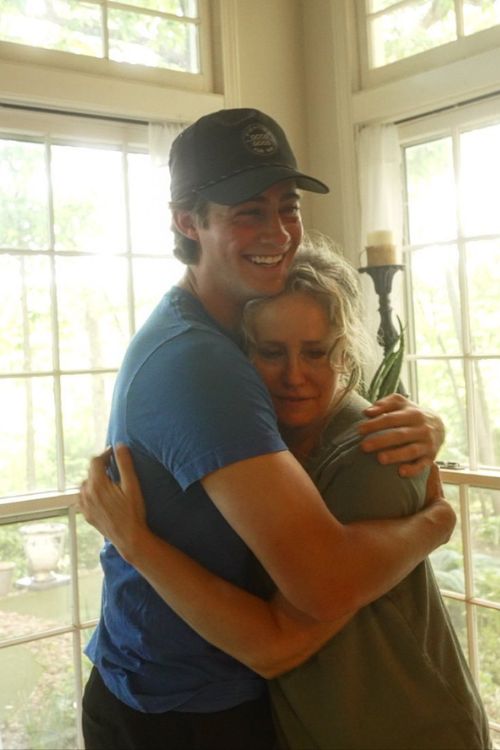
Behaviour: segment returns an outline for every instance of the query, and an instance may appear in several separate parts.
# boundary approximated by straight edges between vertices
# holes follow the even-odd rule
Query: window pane
[[[70,750],[77,747],[76,722],[74,705],[76,700],[73,669],[72,637],[69,633],[0,650],[0,674],[10,676],[0,682],[0,732],[4,748],[63,748]]]
[[[105,446],[105,439],[115,374],[67,376],[62,377],[62,405],[63,409],[66,487],[74,487],[79,485],[86,474],[88,462],[91,456],[101,452]]]
[[[451,504],[456,514],[457,522],[450,541],[444,546],[437,549],[430,556],[431,563],[439,586],[442,589],[463,594],[465,590],[464,579],[463,549],[462,545],[461,526],[461,519],[459,497],[459,488],[455,485],[446,484],[444,489],[446,498]]]
[[[468,465],[468,444],[465,411],[465,387],[462,362],[450,360],[444,361],[428,361],[424,360],[417,363],[418,388],[418,398],[419,402],[431,408],[441,416],[446,426],[446,441],[439,455],[440,459],[446,461],[453,461]]]
[[[97,618],[100,612],[102,580],[102,570],[100,564],[99,554],[103,544],[103,537],[91,526],[86,522],[82,516],[78,514],[77,519],[78,569],[80,609],[80,617],[82,622]]]
[[[121,152],[104,149],[66,146],[53,146],[52,151],[52,174],[54,190],[54,201],[55,241],[57,250],[109,253],[125,252],[126,248],[124,194],[122,162]]]
[[[456,208],[452,145],[451,138],[444,138],[407,148],[405,152],[407,179],[409,238],[411,244],[421,244],[449,240],[456,237]]]
[[[481,235],[493,233],[500,233],[500,213],[498,209],[498,196],[500,192],[500,124],[490,127],[478,129],[462,134],[461,139],[461,184],[463,225],[466,235]]]
[[[60,361],[62,370],[118,367],[130,337],[127,307],[127,262],[125,258],[79,257],[63,258],[57,257],[56,269],[59,322]]]
[[[466,659],[468,659],[468,642],[467,635],[466,612],[466,606],[464,602],[448,597],[444,597],[444,601],[452,622],[453,627],[458,637],[461,647]]]
[[[102,56],[101,14],[99,6],[79,0],[52,0],[48,2],[41,0],[2,0],[0,15],[0,37],[7,41],[87,55]]]
[[[500,23],[500,3],[496,0],[467,0],[463,0],[464,31],[466,35],[472,34]]]
[[[136,314],[135,324],[137,329],[142,324],[171,286],[179,281],[185,269],[184,265],[174,258],[167,258],[160,260],[143,258],[134,260],[133,264],[134,274],[134,290]]]
[[[412,298],[415,328],[416,352],[421,355],[430,354],[439,355],[460,353],[461,349],[461,322],[460,299],[458,284],[458,255],[456,247],[447,247],[439,246],[419,250],[411,252],[411,268],[413,288],[414,292]],[[432,273],[428,272],[432,267]]]
[[[493,744],[493,748],[497,750],[500,748],[500,730],[498,730],[494,728],[490,728],[490,733]]]
[[[405,4],[393,11],[375,18],[371,21],[372,63],[375,68],[410,56],[456,39],[455,13],[453,3],[436,3],[431,0],[416,0],[411,4]]]
[[[500,611],[491,609],[476,607],[480,661],[479,688],[490,720],[500,723],[500,651],[497,646],[500,641]]]
[[[197,0],[119,0],[120,4],[125,5],[132,5],[139,8],[144,8],[172,14],[179,16],[197,17]]]
[[[162,18],[130,11],[114,10],[110,8],[108,13],[109,25],[109,56],[113,60],[156,67],[161,67],[194,73],[200,73],[197,46],[197,28],[192,24],[173,21]]]
[[[386,9],[395,4],[399,0],[367,0],[367,5],[369,12],[375,12]]]
[[[37,377],[22,379],[0,379],[0,412],[2,416],[0,424],[0,496],[53,489],[57,487],[55,421],[53,382],[52,377]]]
[[[500,491],[481,488],[470,488],[470,515],[474,572],[475,596],[500,603]]]
[[[171,214],[168,206],[169,196],[169,182],[168,171],[154,166],[149,154],[128,154],[128,176],[131,223],[131,232],[132,252],[136,254],[152,254],[171,255],[173,247],[173,235],[170,229]]]
[[[484,467],[500,467],[500,395],[498,387],[500,380],[500,359],[473,361],[473,372],[474,392],[477,445],[479,464]]]
[[[499,301],[500,277],[500,240],[470,243],[466,245],[467,278],[468,284],[470,312],[471,336],[474,351],[478,353],[500,354],[500,341],[499,330],[500,324]]]
[[[52,331],[51,327],[50,270],[48,257],[3,255],[0,259],[0,297],[2,301],[0,308],[0,372],[22,372],[47,371],[52,369]]]
[[[0,139],[0,246],[9,249],[47,249],[49,245],[48,216],[48,193],[44,146],[40,144]]]
[[[71,617],[71,584],[69,572],[67,518],[62,516],[46,521],[41,521],[0,525],[0,553],[2,561],[15,563],[9,590],[0,599],[0,641],[36,633],[69,624]]]

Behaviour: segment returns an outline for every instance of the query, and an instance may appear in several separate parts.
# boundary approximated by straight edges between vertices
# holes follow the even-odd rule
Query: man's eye
[[[288,206],[283,209],[283,213],[295,216],[300,214],[300,205],[296,204],[295,204]]]

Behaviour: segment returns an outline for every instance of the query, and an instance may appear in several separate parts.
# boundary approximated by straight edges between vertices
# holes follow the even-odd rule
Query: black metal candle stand
[[[405,269],[403,265],[384,265],[363,267],[358,269],[360,273],[368,273],[373,280],[376,292],[379,299],[379,304],[380,324],[377,333],[377,341],[383,348],[385,355],[390,350],[398,338],[399,334],[394,325],[392,318],[393,311],[390,297],[392,289],[393,278],[397,271]]]

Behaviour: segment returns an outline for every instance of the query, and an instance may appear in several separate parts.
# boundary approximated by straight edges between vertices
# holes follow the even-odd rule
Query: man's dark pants
[[[94,666],[84,691],[82,725],[86,750],[274,750],[276,742],[267,692],[262,699],[248,702],[227,710],[211,713],[191,713],[171,711],[159,714],[146,714],[135,710],[120,701],[109,691]]]

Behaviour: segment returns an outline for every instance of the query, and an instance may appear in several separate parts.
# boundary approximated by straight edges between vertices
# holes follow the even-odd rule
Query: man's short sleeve
[[[217,469],[240,460],[287,449],[278,432],[274,410],[267,390],[256,370],[231,339],[221,335],[189,331],[165,343],[153,352],[136,375],[127,395],[127,431],[134,442],[160,462],[171,472],[183,489]]]

